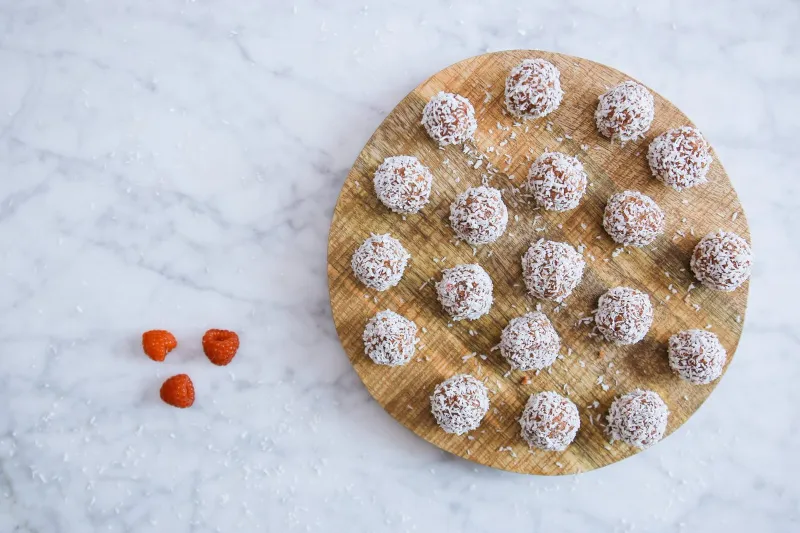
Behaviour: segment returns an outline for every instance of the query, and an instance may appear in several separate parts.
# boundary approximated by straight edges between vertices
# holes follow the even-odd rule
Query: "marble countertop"
[[[800,5],[794,0],[603,2],[480,1],[332,2],[65,0],[0,1],[0,519],[2,532],[495,531],[501,526],[523,531],[796,531],[800,526],[800,374],[798,300],[800,206],[795,134],[800,128]],[[634,458],[595,472],[564,478],[527,477],[480,467],[439,451],[401,427],[370,398],[339,346],[330,315],[326,277],[327,232],[337,193],[357,152],[396,102],[427,76],[464,57],[506,48],[541,48],[582,56],[616,67],[644,81],[683,109],[702,128],[726,166],[749,217],[756,260],[746,327],[736,360],[706,405],[671,438]],[[214,368],[203,357],[199,338],[209,326],[236,329],[243,347],[230,367]],[[192,374],[199,396],[193,409],[179,411],[161,404],[157,391],[165,376],[180,372]],[[139,350],[142,330],[170,328],[181,345],[163,364],[150,363]]]

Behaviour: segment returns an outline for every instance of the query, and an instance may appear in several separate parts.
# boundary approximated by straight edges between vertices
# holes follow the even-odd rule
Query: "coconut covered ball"
[[[508,220],[508,212],[499,190],[492,188],[482,186],[475,188],[471,188],[457,196],[450,207],[450,223],[457,236],[472,245],[479,245],[491,243],[498,239],[505,231]]]
[[[537,243],[533,244],[522,257],[522,266],[525,284],[532,297],[560,302],[569,296],[582,279],[585,266],[585,260],[570,244],[540,239]]]
[[[676,333],[670,337],[668,350],[670,366],[681,378],[693,384],[701,385],[710,383],[721,376],[727,357],[726,351],[715,334],[705,330],[692,329]]]
[[[397,366],[405,364],[414,356],[417,339],[417,327],[415,323],[401,315],[390,310],[386,310],[378,313],[369,320],[363,333],[363,340],[365,348],[365,354],[378,364],[390,366]]]
[[[612,441],[620,440],[630,445],[641,449],[645,449],[659,441],[663,436],[667,426],[669,411],[667,406],[656,392],[645,390],[637,389],[617,399],[612,403],[607,418],[607,431]]]
[[[429,136],[441,146],[460,144],[472,139],[477,126],[474,108],[468,99],[454,93],[438,92],[426,105],[423,111],[422,122]]]
[[[564,211],[576,208],[586,190],[587,182],[587,176],[581,163],[577,158],[558,152],[546,152],[535,160],[529,171],[526,187],[533,196],[538,206],[555,211]]]
[[[436,284],[438,298],[445,311],[456,321],[465,319],[475,320],[489,312],[493,302],[493,283],[487,272],[478,264],[463,264],[442,271],[442,280]]]
[[[460,435],[478,428],[482,420],[488,411],[490,403],[486,386],[474,377],[468,374],[460,374],[452,377],[436,386],[430,399],[432,412],[438,424],[445,432]]]
[[[524,371],[531,370],[540,370],[550,366],[556,360],[560,346],[560,339],[552,324],[545,314],[541,312],[531,312],[511,320],[501,333],[500,353],[510,364],[512,368]]]
[[[736,289],[749,279],[752,266],[752,254],[749,244],[740,236],[732,232],[725,232],[721,230],[707,235],[696,245],[690,263],[691,268],[698,280],[711,289],[729,292]]]
[[[351,267],[356,277],[366,286],[380,291],[384,291],[398,284],[402,277],[410,256],[399,241],[388,234],[373,235],[364,241],[352,256]]]
[[[624,142],[641,138],[649,129],[654,117],[654,100],[652,94],[643,86],[633,81],[626,81],[610,89],[599,97],[599,102],[595,114],[595,119],[598,131],[607,138]]]
[[[543,59],[525,59],[517,66],[512,69],[506,80],[505,89],[505,101],[508,111],[513,115],[522,119],[540,118],[554,111],[559,107],[564,93],[561,87],[559,70],[551,63]]]
[[[617,287],[609,290],[599,298],[597,310],[595,314],[595,323],[598,329],[608,341],[623,345],[633,344],[642,340],[649,330],[654,316],[654,311],[648,295],[638,290],[627,287]]]
[[[686,126],[670,130],[655,138],[648,147],[648,160],[652,174],[666,185],[679,191],[707,182],[706,176],[712,161],[710,148],[700,131],[692,127]]]
[[[580,419],[578,409],[572,401],[554,392],[542,392],[530,396],[520,419],[521,431],[522,436],[530,447],[550,451],[564,451],[573,441],[580,426]]]
[[[375,192],[379,200],[387,207],[396,213],[407,214],[417,213],[428,203],[430,195],[433,177],[429,169],[420,163],[416,157],[410,156],[393,156],[385,159],[375,172],[374,179]]]
[[[651,244],[665,230],[665,214],[653,199],[636,191],[625,191],[614,195],[609,199],[604,212],[603,221],[603,227],[612,239],[619,244],[641,247]]]

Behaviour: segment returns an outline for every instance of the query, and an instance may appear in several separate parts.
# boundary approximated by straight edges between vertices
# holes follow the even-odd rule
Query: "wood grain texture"
[[[599,94],[630,77],[611,68],[580,58],[538,51],[508,51],[473,57],[446,68],[417,87],[389,114],[362,151],[344,183],[335,211],[329,237],[328,272],[333,318],[344,349],[371,395],[397,420],[423,438],[448,452],[489,466],[522,473],[556,475],[589,471],[629,457],[639,451],[619,442],[609,445],[601,424],[614,397],[639,387],[658,391],[671,410],[667,433],[672,433],[698,409],[717,384],[693,386],[673,375],[667,363],[666,344],[670,335],[682,329],[712,327],[732,359],[740,337],[750,284],[728,294],[700,287],[686,293],[694,279],[689,268],[690,252],[703,235],[719,228],[734,231],[750,241],[746,220],[735,191],[715,154],[707,184],[678,193],[651,177],[646,158],[648,142],[669,128],[692,124],[684,114],[655,92],[655,120],[645,139],[621,146],[598,135],[593,116]],[[454,146],[441,150],[427,136],[419,121],[425,103],[440,90],[462,94],[474,104],[479,125],[473,147],[501,171],[491,177],[490,185],[502,189],[509,209],[509,229],[497,242],[477,249],[456,241],[448,221],[450,203],[459,192],[481,183],[487,164],[475,169],[475,157]],[[520,259],[527,247],[541,237],[585,246],[586,272],[580,285],[559,310],[552,302],[537,302],[525,294]],[[565,213],[542,212],[510,191],[522,183],[532,161],[547,148],[579,157],[591,182],[579,207]],[[648,292],[655,307],[655,321],[644,341],[632,346],[615,346],[591,335],[592,325],[575,325],[581,317],[589,316],[602,292],[621,284]],[[527,57],[543,57],[559,67],[565,96],[559,109],[547,117],[518,126],[504,112],[504,81],[511,68]],[[509,320],[534,308],[540,303],[562,338],[562,356],[547,373],[513,371],[494,348]],[[581,427],[574,442],[565,452],[528,452],[517,421],[530,394],[544,390],[567,391],[581,412]],[[639,190],[655,199],[667,214],[667,230],[653,245],[612,256],[617,247],[602,229],[602,212],[609,195],[627,189]],[[436,384],[455,374],[466,372],[487,380],[492,406],[479,429],[461,437],[447,434],[438,427],[430,411],[429,397]],[[373,172],[386,156],[416,155],[435,175],[431,201],[419,214],[403,217],[388,210],[376,198],[372,183]],[[482,265],[493,279],[495,302],[489,314],[476,321],[451,322],[438,304],[432,280],[440,279],[440,269],[474,261]],[[370,316],[389,308],[415,321],[420,329],[420,350],[411,363],[395,369],[374,364],[363,352],[362,332]],[[381,293],[363,287],[351,273],[351,253],[372,233],[389,233],[400,240],[413,257],[399,286]],[[610,389],[604,391],[596,381],[601,374]],[[473,352],[487,356],[461,360]],[[596,400],[600,407],[586,408]]]

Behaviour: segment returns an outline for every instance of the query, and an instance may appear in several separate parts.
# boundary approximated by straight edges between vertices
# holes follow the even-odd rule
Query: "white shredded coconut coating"
[[[709,145],[698,129],[687,126],[678,128],[671,129],[655,138],[650,144],[648,150],[648,160],[652,175],[667,185],[678,191],[707,182],[706,176],[713,159],[711,155]]]
[[[433,97],[426,105],[423,111],[422,122],[429,136],[441,146],[460,144],[472,139],[477,127],[473,105],[465,97],[455,94],[442,91]]]
[[[522,258],[522,267],[525,284],[532,297],[555,301],[559,303],[569,296],[582,279],[586,263],[582,256],[570,245],[566,243],[540,239],[528,249]]]
[[[642,340],[649,330],[654,316],[654,311],[648,295],[638,290],[627,287],[614,287],[599,297],[597,312],[595,314],[595,323],[598,329],[608,341],[624,345],[633,344]]]
[[[436,284],[438,298],[444,309],[456,321],[466,319],[474,321],[490,311],[493,301],[493,283],[487,272],[479,264],[463,264],[442,271],[442,280]]]
[[[721,376],[727,357],[726,351],[715,334],[705,330],[693,329],[679,332],[670,337],[668,350],[670,366],[681,378],[693,384],[709,384]]]
[[[587,176],[582,164],[578,159],[559,152],[546,152],[535,160],[530,168],[526,186],[538,205],[548,210],[559,211],[564,211],[576,208],[586,190],[587,182]]]
[[[620,440],[630,445],[641,449],[645,449],[659,441],[663,436],[667,426],[669,411],[667,406],[656,392],[637,389],[613,401],[607,417],[607,431],[612,441]]]
[[[560,345],[560,338],[547,316],[543,313],[537,311],[513,318],[503,330],[501,335],[500,350],[502,356],[508,361],[512,368],[524,371],[533,370],[541,370],[553,364],[558,356]]]
[[[595,114],[595,119],[598,131],[607,138],[614,139],[624,142],[641,138],[649,129],[654,117],[654,99],[652,95],[644,86],[629,80],[614,87],[599,97],[599,102]]]
[[[478,428],[482,420],[488,411],[490,403],[486,386],[476,378],[468,374],[458,374],[437,385],[430,399],[431,403],[431,410],[438,424],[445,432],[460,435]]]
[[[605,208],[603,219],[603,227],[612,239],[619,244],[641,247],[651,244],[665,230],[665,214],[653,199],[637,191],[628,190],[611,196]]]
[[[748,242],[735,233],[718,230],[707,235],[697,244],[691,257],[690,266],[696,277],[706,286],[716,290],[728,292],[736,289],[749,279],[752,267],[752,252]]]
[[[549,391],[531,395],[528,400],[520,419],[521,431],[522,436],[530,447],[550,451],[564,451],[573,441],[580,426],[580,417],[576,405],[568,399],[554,392]]]
[[[486,244],[496,241],[506,230],[508,219],[508,212],[500,191],[489,187],[481,186],[476,188],[471,188],[457,196],[450,206],[450,223],[457,236],[472,245],[479,245]]]
[[[401,315],[390,310],[384,310],[373,316],[368,322],[363,333],[363,338],[365,349],[365,354],[378,364],[390,366],[397,366],[405,364],[414,356],[417,339],[417,327],[414,322]]]
[[[512,69],[506,80],[505,89],[505,101],[507,109],[512,115],[524,119],[531,119],[543,117],[556,110],[559,106],[564,94],[560,82],[560,71],[551,63],[543,59],[525,59],[517,66]]]
[[[381,202],[395,213],[410,214],[419,212],[429,201],[433,177],[429,169],[420,163],[416,157],[401,155],[386,158],[377,169],[374,176],[374,184],[376,195]]]
[[[399,241],[388,234],[378,235],[373,234],[356,250],[352,257],[351,266],[356,277],[365,285],[379,291],[384,291],[397,285],[401,279],[408,261],[411,257]]]

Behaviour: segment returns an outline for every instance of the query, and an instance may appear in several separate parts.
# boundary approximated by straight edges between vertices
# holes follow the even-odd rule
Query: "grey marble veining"
[[[436,531],[761,531],[788,532],[800,529],[800,356],[798,224],[800,216],[796,133],[800,128],[800,3],[790,0],[632,2],[354,2],[223,0],[1,0],[0,9],[0,532]],[[691,421],[660,445],[632,459],[582,476],[555,479],[520,476],[480,467],[440,452],[400,426],[370,398],[339,347],[328,308],[325,254],[331,211],[347,170],[368,137],[395,104],[425,77],[464,57],[505,48],[541,48],[587,57],[630,73],[666,96],[696,121],[723,160],[747,211],[757,258],[745,331],[735,363],[710,399]],[[207,364],[199,340],[207,327],[227,327],[241,332],[242,348],[234,363],[223,369]],[[157,397],[161,380],[177,371],[191,374],[199,399],[190,411],[167,409]],[[151,363],[139,351],[140,332],[155,327],[173,330],[181,345],[164,364]]]

